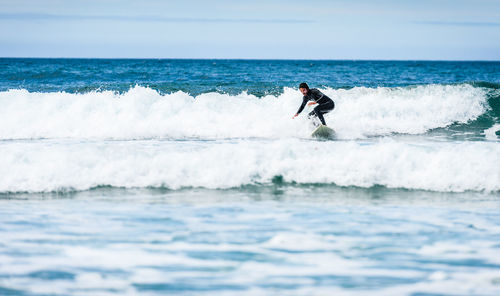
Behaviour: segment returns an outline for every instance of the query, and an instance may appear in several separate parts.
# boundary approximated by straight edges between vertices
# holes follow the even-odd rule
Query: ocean
[[[0,295],[407,295],[500,295],[500,62],[431,61],[223,60],[127,59],[4,59],[0,59]],[[337,134],[334,140],[318,140],[310,137],[314,128],[307,116],[311,106],[292,120],[303,98],[297,87],[303,81],[332,98],[337,107],[324,118]]]

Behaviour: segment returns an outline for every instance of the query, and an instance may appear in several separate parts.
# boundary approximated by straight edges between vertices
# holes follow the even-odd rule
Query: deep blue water
[[[277,94],[282,92],[284,87],[297,87],[300,82],[306,81],[315,87],[350,88],[358,86],[374,87],[385,86],[389,87],[428,84],[454,84],[468,82],[487,82],[496,84],[500,83],[500,62],[406,61],[338,61],[296,60],[187,60],[165,59],[161,60],[141,59],[5,59],[0,59],[0,91],[21,88],[33,91],[52,92],[56,91],[77,92],[87,92],[93,90],[103,90],[126,91],[136,85],[147,86],[164,93],[174,92],[180,90],[195,95],[208,92],[221,92],[235,94],[245,91],[260,96],[267,94]]]

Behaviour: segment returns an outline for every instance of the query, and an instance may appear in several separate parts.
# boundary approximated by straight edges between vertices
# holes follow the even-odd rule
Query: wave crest
[[[240,187],[246,185],[281,185],[285,183],[306,184],[333,184],[347,187],[352,186],[368,188],[376,186],[449,192],[475,191],[500,192],[500,145],[494,142],[482,142],[404,143],[385,138],[372,142],[356,141],[318,142],[297,139],[225,141],[184,141],[181,145],[176,141],[107,141],[91,142],[69,140],[62,144],[58,141],[36,141],[28,145],[22,142],[3,146],[0,161],[0,192],[46,192],[62,190],[85,190],[105,185],[116,187],[135,188],[154,187],[176,189],[188,187],[199,187],[215,189]]]
[[[134,139],[159,137],[176,138],[206,138],[259,137],[275,138],[284,137],[307,137],[310,131],[304,111],[301,117],[292,121],[291,117],[296,111],[301,101],[301,94],[296,90],[287,87],[279,97],[270,95],[259,98],[246,93],[235,95],[216,93],[206,93],[196,96],[181,92],[161,94],[150,88],[137,86],[122,94],[108,91],[75,94],[62,92],[44,93],[15,90],[0,92],[0,139],[65,138],[93,138]],[[356,87],[348,90],[328,88],[321,90],[335,101],[337,108],[326,116],[327,123],[336,129],[339,137],[348,139],[395,133],[420,134],[432,129],[473,120],[488,110],[486,89],[466,84],[456,85],[429,85],[394,88],[381,87],[377,88]]]

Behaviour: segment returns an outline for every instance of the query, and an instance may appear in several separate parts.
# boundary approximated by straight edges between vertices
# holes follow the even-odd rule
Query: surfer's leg
[[[315,113],[315,114],[320,120],[323,125],[326,125],[325,118],[324,120],[323,114],[327,113],[332,110],[330,109],[325,110],[323,106],[319,105],[320,106],[315,107],[313,112]]]
[[[315,110],[313,111],[320,120],[324,126],[325,124],[326,126],[325,118],[324,120],[323,114],[325,114],[333,110],[334,109],[334,105],[332,101],[331,103],[327,103],[323,105],[319,105],[313,109]]]
[[[319,106],[315,108],[315,110],[314,110],[316,114],[316,115],[320,120],[323,125],[326,125],[326,123],[322,114],[322,111],[318,110],[316,110]]]

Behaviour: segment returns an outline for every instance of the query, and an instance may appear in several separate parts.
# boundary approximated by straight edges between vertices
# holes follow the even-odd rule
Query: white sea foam
[[[500,191],[500,146],[495,142],[481,142],[405,143],[386,138],[370,142],[348,141],[321,142],[293,139],[270,140],[206,141],[109,141],[88,142],[69,140],[64,145],[61,140],[29,142],[8,142],[0,145],[0,192],[31,191],[35,192],[68,189],[84,190],[100,185],[108,185],[122,187],[166,187],[174,189],[185,187],[225,188],[236,187],[248,184],[269,184],[275,176],[282,176],[286,182],[309,183],[331,183],[342,186],[353,186],[368,187],[381,184],[386,187],[458,192],[470,190],[479,191]]]
[[[500,130],[500,124],[495,124],[490,128],[485,130],[484,132],[486,139],[494,141],[500,139],[500,137],[496,135]]]
[[[304,114],[296,120],[291,119],[301,101],[299,91],[287,89],[279,96],[258,97],[243,93],[236,96],[214,93],[208,93],[193,97],[181,92],[163,95],[149,88],[136,87],[125,93],[95,92],[80,94],[56,93],[31,93],[25,90],[12,90],[0,93],[0,139],[9,140],[0,142],[0,192],[38,192],[74,189],[83,190],[102,185],[122,187],[166,187],[176,189],[184,187],[226,188],[252,184],[269,184],[275,176],[282,176],[286,182],[331,184],[366,187],[381,185],[388,187],[445,191],[500,191],[500,148],[495,141],[454,143],[420,142],[400,142],[386,138],[366,142],[356,141],[319,142],[296,139],[309,136],[311,129]],[[337,108],[326,117],[341,139],[358,139],[368,135],[381,135],[393,133],[423,134],[430,129],[475,119],[487,110],[486,93],[481,89],[464,84],[451,86],[433,85],[402,88],[356,88],[348,90],[324,89],[325,93],[335,100]],[[110,141],[102,139],[150,139],[130,141]],[[165,139],[188,139],[201,138],[197,141],[173,141]],[[50,138],[44,140],[14,141],[35,138]]]
[[[235,95],[208,93],[195,96],[180,92],[163,95],[152,89],[138,86],[122,94],[109,91],[74,94],[61,92],[49,93],[29,92],[25,90],[11,90],[0,93],[0,139],[65,138],[99,138],[130,139],[159,137],[178,138],[198,137],[203,138],[254,137],[275,138],[308,136],[310,132],[306,117],[307,109],[295,120],[290,119],[301,102],[301,95],[297,90],[286,88],[280,96],[269,95],[261,98],[245,93]],[[464,84],[451,86],[433,85],[399,88],[371,88],[359,87],[347,90],[337,89],[322,89],[336,104],[336,109],[325,116],[329,125],[334,126],[341,139],[361,138],[367,135],[378,135],[394,133],[404,133],[415,134],[424,133],[430,129],[447,126],[456,122],[472,121],[487,110],[486,94],[484,90]]]

